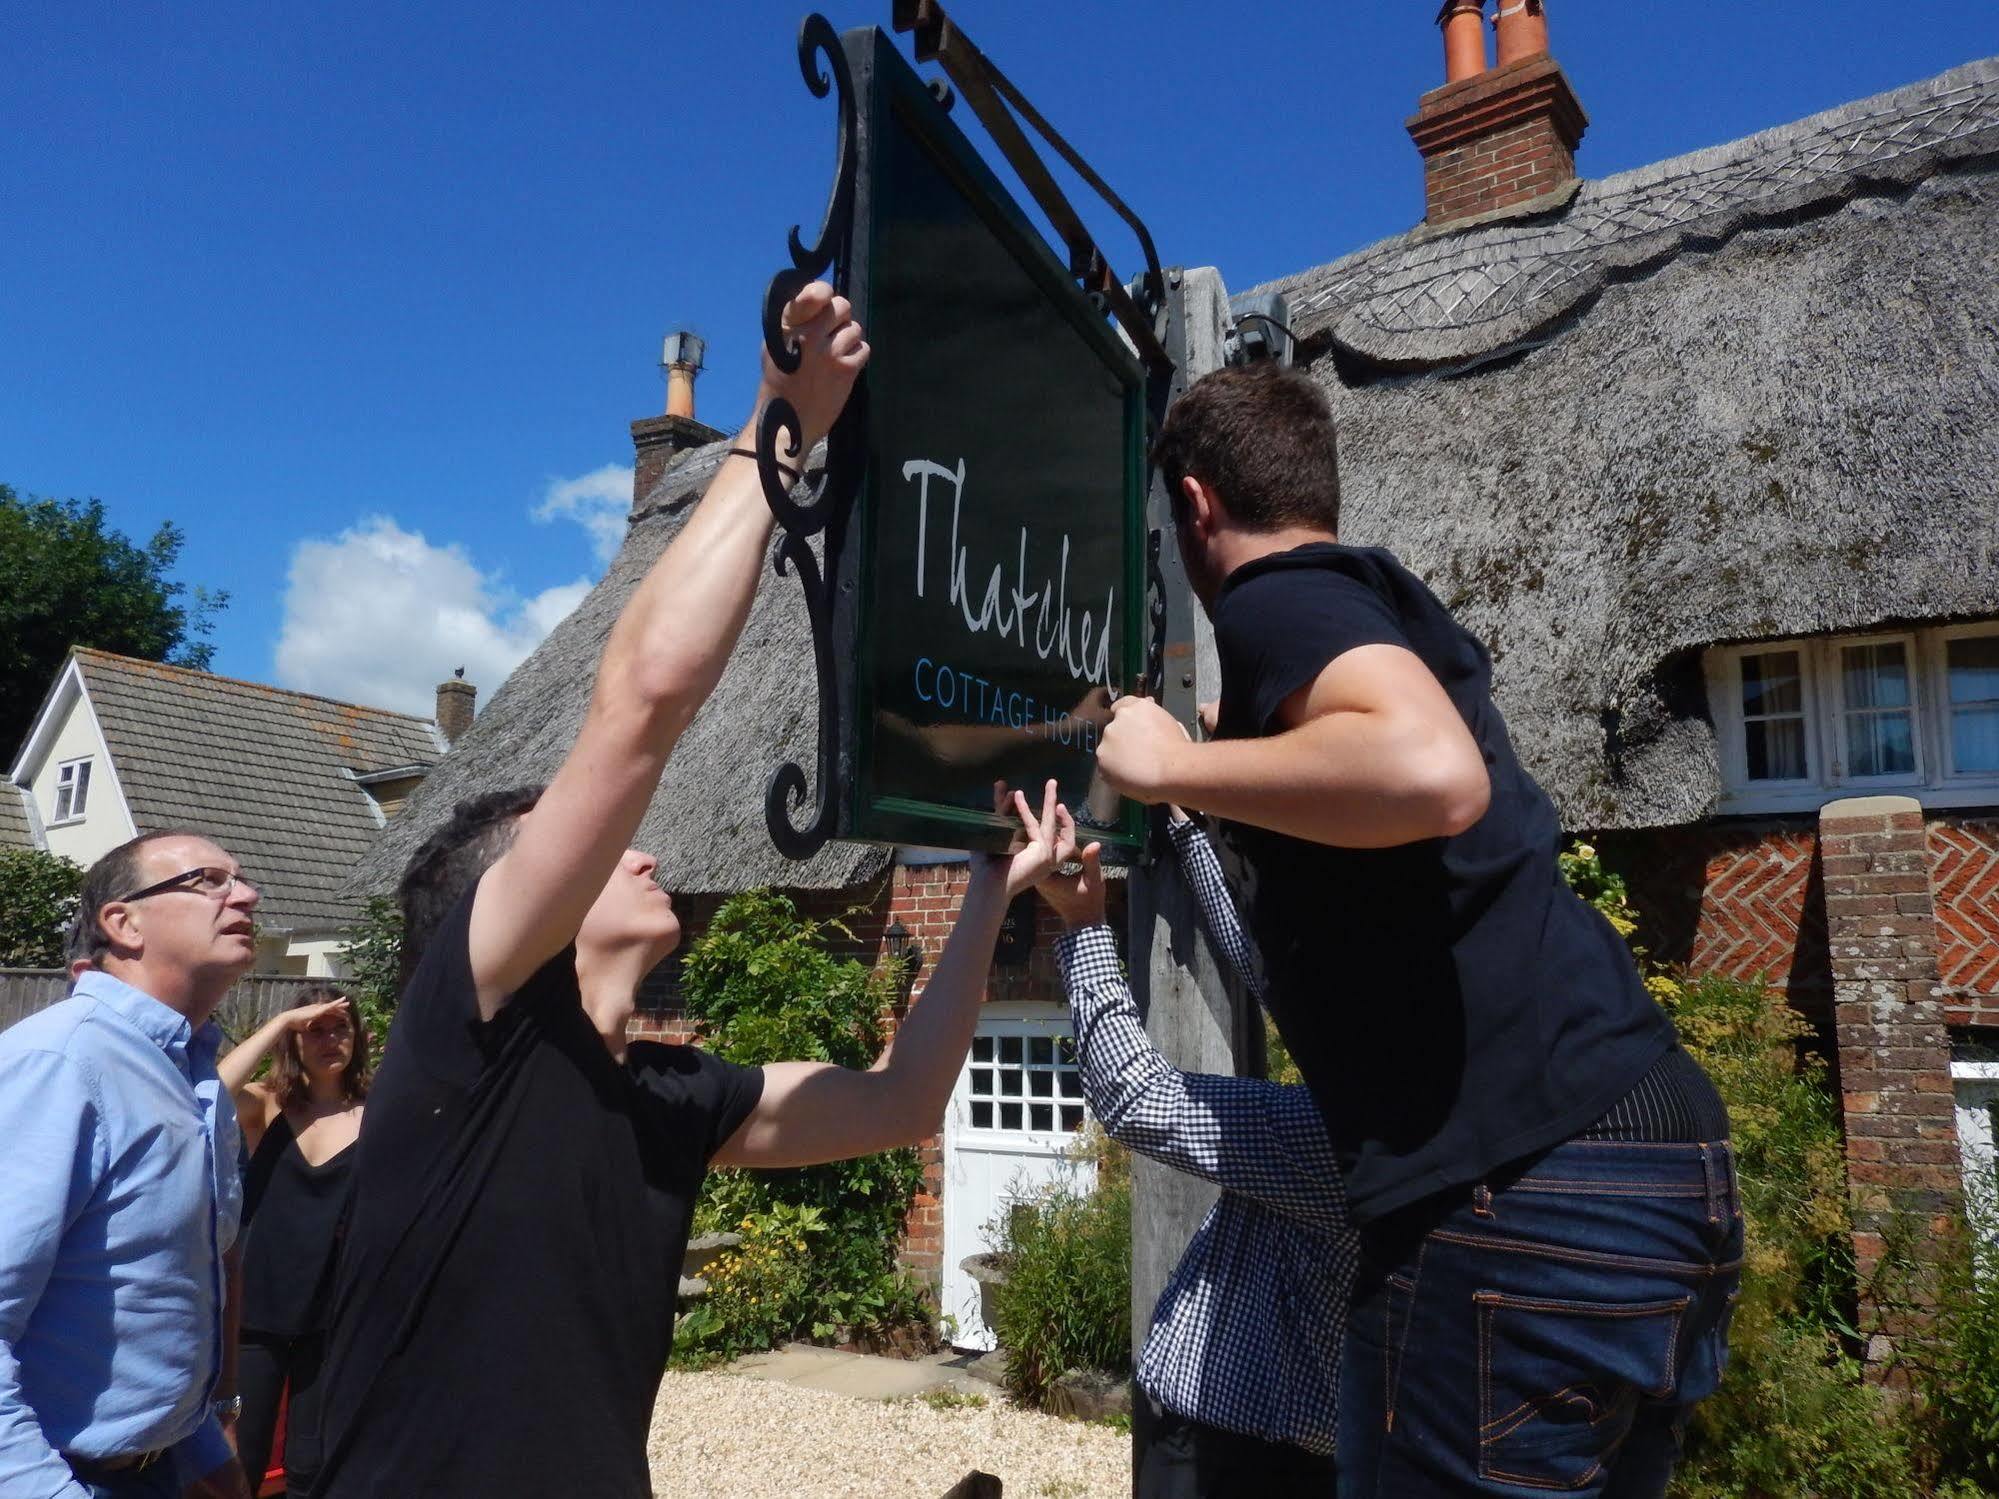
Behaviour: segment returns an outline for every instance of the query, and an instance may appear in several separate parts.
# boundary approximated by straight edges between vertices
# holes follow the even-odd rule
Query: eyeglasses
[[[127,903],[172,891],[187,891],[208,896],[226,899],[243,877],[225,868],[209,866],[191,869],[132,893],[116,898],[121,902]]]

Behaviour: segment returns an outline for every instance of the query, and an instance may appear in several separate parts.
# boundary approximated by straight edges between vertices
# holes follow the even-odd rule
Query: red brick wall
[[[1988,814],[1951,820],[1937,819],[1927,824],[1935,905],[1940,976],[1945,989],[1946,1017],[1951,1025],[1999,1026],[1999,819]]]
[[[1432,226],[1454,223],[1545,198],[1575,180],[1574,153],[1588,122],[1561,69],[1547,55],[1538,55],[1452,83],[1425,95],[1407,127],[1425,161],[1427,221]]]
[[[1817,834],[1807,821],[1763,823],[1715,823],[1635,834],[1604,834],[1595,841],[1612,867],[1624,872],[1641,919],[1640,940],[1656,960],[1743,979],[1761,976],[1783,989],[1800,1012],[1822,1023],[1830,1020],[1831,983],[1826,948],[1824,905],[1816,862]]]

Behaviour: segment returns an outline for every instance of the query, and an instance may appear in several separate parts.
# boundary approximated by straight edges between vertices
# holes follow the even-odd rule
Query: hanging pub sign
[[[854,304],[874,352],[855,399],[830,438],[819,493],[803,505],[771,495],[786,532],[782,562],[799,571],[813,617],[822,693],[817,785],[794,765],[774,775],[767,809],[778,846],[802,858],[830,837],[959,848],[999,847],[1014,820],[994,814],[995,781],[1038,795],[1051,776],[1087,836],[1126,846],[1140,841],[1139,811],[1103,785],[1094,756],[1114,698],[1140,681],[1145,629],[1144,388],[1138,364],[915,72],[878,29],[835,35],[815,16],[801,35],[801,59],[816,93],[827,91],[815,57],[830,65],[842,112],[839,176],[818,245],[792,244],[794,267],[774,279],[766,311],[766,342],[777,336],[774,311],[809,277],[829,273]],[[785,417],[766,415],[760,448]],[[784,487],[766,462],[766,493]],[[820,563],[805,541],[823,535]]]

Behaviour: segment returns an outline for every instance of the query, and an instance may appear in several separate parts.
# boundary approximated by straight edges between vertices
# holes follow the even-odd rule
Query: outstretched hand
[[[1051,778],[1045,785],[1042,807],[1038,815],[1021,791],[1009,791],[1004,782],[994,783],[994,809],[1001,814],[1011,811],[1021,820],[1006,854],[990,856],[981,865],[988,878],[1003,876],[1008,900],[1033,887],[1059,864],[1074,856],[1075,824],[1067,808],[1058,799],[1057,782]]]
[[[797,370],[788,374],[779,369],[764,350],[758,411],[773,397],[782,396],[796,409],[803,429],[800,453],[778,455],[797,461],[829,432],[845,406],[855,381],[871,352],[861,325],[853,320],[851,303],[823,281],[813,281],[799,291],[786,306],[781,316],[782,327],[802,358]]]
[[[1101,844],[1093,842],[1080,850],[1075,857],[1073,872],[1069,861],[1061,862],[1036,885],[1039,893],[1067,928],[1072,929],[1102,924],[1106,920],[1104,883],[1100,860]]]

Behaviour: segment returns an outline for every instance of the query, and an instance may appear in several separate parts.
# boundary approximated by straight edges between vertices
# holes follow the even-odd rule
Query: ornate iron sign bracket
[[[782,532],[773,568],[781,577],[790,569],[798,574],[812,630],[818,694],[816,775],[810,778],[796,761],[779,765],[766,784],[766,823],[776,846],[790,859],[806,859],[819,850],[831,835],[837,819],[836,791],[840,784],[839,731],[842,687],[833,654],[834,583],[851,509],[866,460],[865,374],[827,438],[820,474],[801,504],[780,468],[781,455],[804,457],[802,425],[797,411],[782,396],[772,400],[759,416],[755,446],[762,490]],[[852,257],[858,137],[856,96],[850,65],[837,32],[816,12],[802,22],[797,45],[801,74],[815,98],[836,93],[838,136],[835,176],[819,232],[809,247],[795,225],[788,238],[791,265],[773,275],[765,297],[762,325],[765,348],[774,365],[787,373],[798,369],[801,356],[782,325],[783,308],[807,283],[827,277],[844,293]],[[823,563],[810,542],[823,536]],[[808,810],[803,827],[794,820],[801,809]]]

